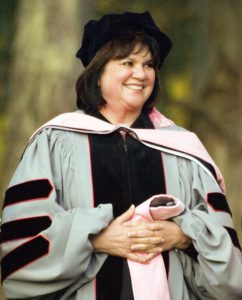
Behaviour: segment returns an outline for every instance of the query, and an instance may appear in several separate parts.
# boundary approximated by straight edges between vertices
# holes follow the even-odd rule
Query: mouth
[[[127,87],[129,89],[138,91],[142,91],[144,88],[144,86],[143,85],[131,84],[126,84],[125,87]]]

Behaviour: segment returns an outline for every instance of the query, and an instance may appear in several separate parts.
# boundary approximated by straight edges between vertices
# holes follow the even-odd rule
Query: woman
[[[2,266],[2,280],[7,299],[78,299],[117,300],[146,299],[137,292],[137,284],[155,259],[161,259],[165,267],[166,276],[162,280],[167,282],[167,286],[162,287],[160,278],[146,278],[140,289],[153,295],[148,289],[152,281],[154,289],[164,294],[164,299],[242,299],[241,278],[242,274],[240,248],[236,234],[232,226],[230,211],[225,198],[222,178],[217,168],[194,135],[178,127],[154,109],[154,102],[157,98],[159,86],[158,71],[171,47],[170,39],[157,28],[148,12],[142,14],[126,13],[119,15],[106,15],[98,21],[90,21],[85,27],[82,45],[77,55],[86,67],[77,82],[77,105],[80,111],[59,116],[46,124],[33,135],[5,195],[1,234]],[[180,205],[181,209],[172,215],[166,216],[166,220],[135,218],[139,213],[138,208],[148,201],[149,218],[153,206],[166,205],[168,200],[170,205]],[[161,299],[151,295],[148,299]],[[138,265],[140,272],[133,272]]]

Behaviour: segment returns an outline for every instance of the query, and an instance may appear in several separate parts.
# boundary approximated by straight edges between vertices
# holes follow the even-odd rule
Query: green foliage
[[[12,57],[12,44],[13,38],[15,31],[15,15],[17,7],[18,2],[19,1],[15,0],[0,1],[0,59],[1,63],[0,76],[0,86],[5,87],[0,89],[0,108],[1,114],[6,108],[6,104],[8,96],[9,86],[8,88],[9,65],[11,61]]]
[[[137,0],[129,1],[125,0],[121,1],[112,0],[108,1],[104,0],[99,0],[98,2],[97,0],[96,8],[97,12],[101,15],[108,13],[120,13],[126,11],[131,11],[142,12],[146,10],[147,10],[147,2],[149,1],[141,0],[142,1]]]
[[[5,149],[7,137],[7,129],[9,126],[9,120],[8,115],[4,114],[6,115],[0,115],[0,174],[4,174],[4,170],[2,170],[4,163],[4,161],[6,149]],[[1,185],[1,182],[0,184]],[[1,189],[1,186],[0,187]]]

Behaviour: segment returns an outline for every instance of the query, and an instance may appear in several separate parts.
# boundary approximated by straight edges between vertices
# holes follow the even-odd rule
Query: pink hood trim
[[[205,161],[212,165],[216,172],[218,184],[219,184],[222,191],[225,192],[225,186],[223,178],[220,171],[198,138],[194,133],[188,131],[166,130],[158,130],[166,127],[170,127],[174,126],[174,122],[168,119],[155,109],[152,110],[149,116],[156,129],[138,129],[130,128],[124,125],[114,125],[91,116],[87,115],[80,111],[76,112],[62,114],[54,118],[39,128],[31,137],[29,143],[45,128],[53,128],[70,131],[74,131],[83,133],[108,134],[121,129],[127,132],[147,146],[159,149],[159,147],[163,147],[168,149],[176,151],[187,154]]]
[[[175,125],[173,121],[167,118],[162,114],[155,108],[152,108],[151,112],[149,113],[149,117],[156,128],[168,127],[171,126]]]

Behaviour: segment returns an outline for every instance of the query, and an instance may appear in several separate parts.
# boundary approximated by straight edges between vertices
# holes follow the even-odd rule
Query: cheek
[[[155,72],[154,70],[152,73],[151,71],[148,75],[148,79],[151,85],[154,85],[156,77]]]
[[[110,83],[110,84],[106,90],[106,95],[107,97],[112,99],[113,98],[117,95],[118,91],[117,86],[116,87],[115,83]]]
[[[112,99],[117,93],[117,81],[113,78],[111,77],[107,78],[106,76],[105,80],[101,80],[101,86],[100,84],[101,93],[104,99],[107,101],[110,99]]]
[[[115,96],[121,92],[123,84],[127,82],[129,80],[130,76],[130,74],[128,74],[128,72],[119,71],[121,72],[111,73],[110,74],[110,75],[103,78],[103,80],[101,80],[101,91],[103,96]]]
[[[130,77],[132,77],[132,72],[128,70],[120,70],[119,72],[115,74],[115,78],[116,82],[120,83],[120,84],[124,83],[128,80],[129,80]]]

